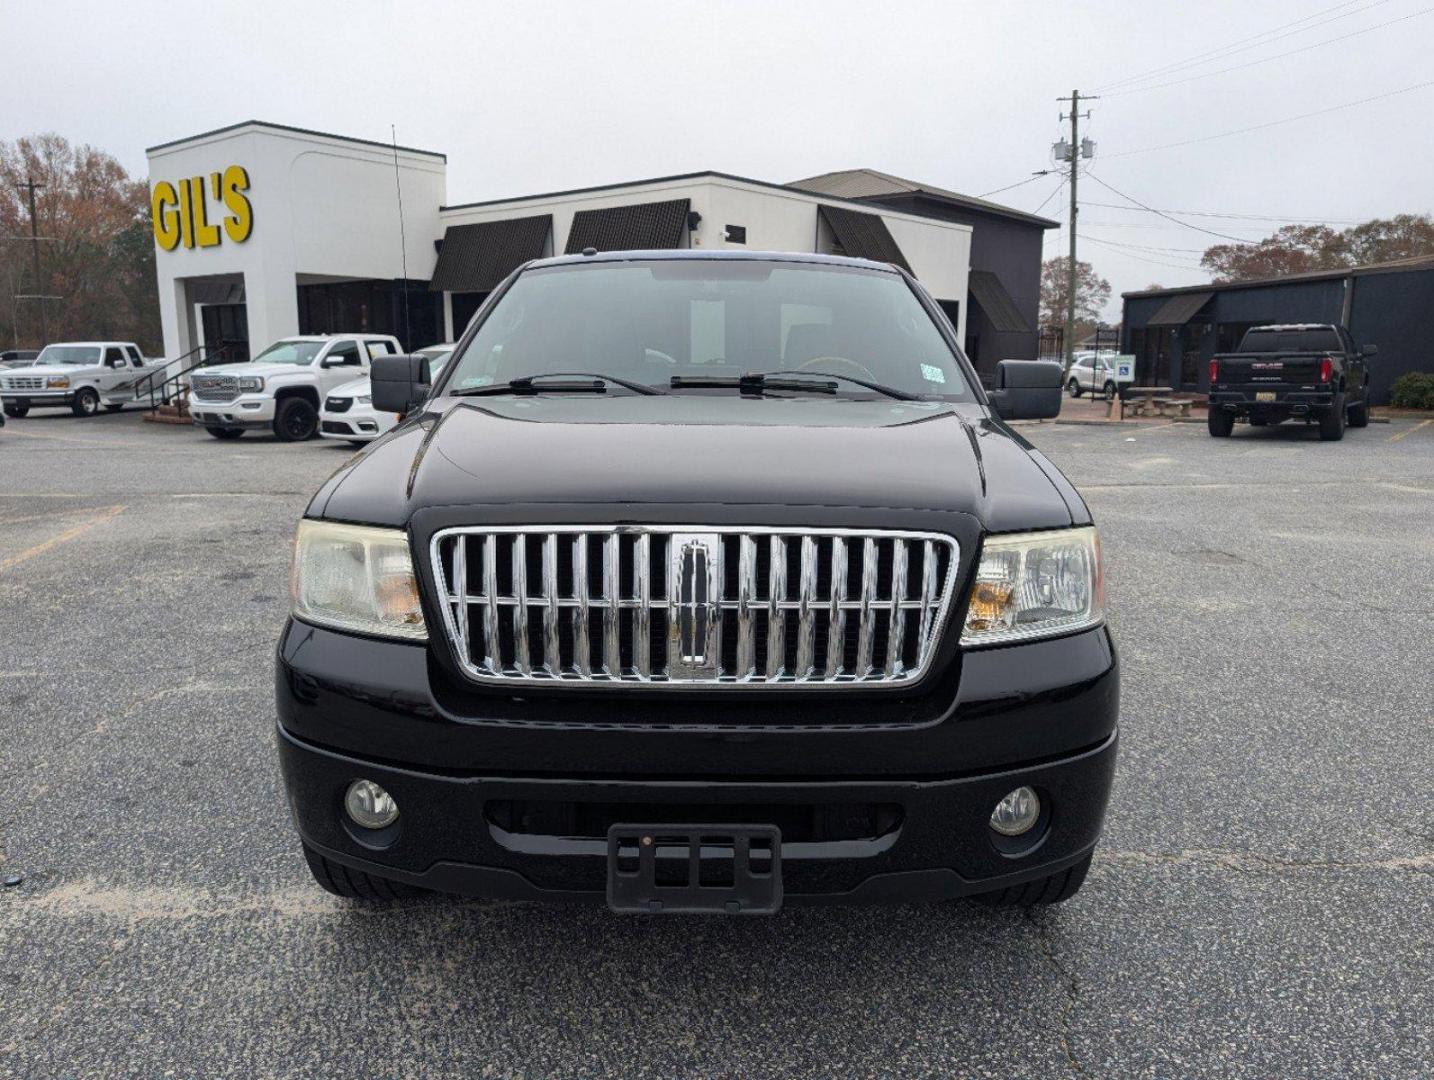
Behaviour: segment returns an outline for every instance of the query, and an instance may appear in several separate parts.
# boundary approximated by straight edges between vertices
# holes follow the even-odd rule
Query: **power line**
[[[1399,89],[1314,111],[1229,131],[1138,149],[1103,155],[1107,160],[1191,145],[1236,136],[1339,111],[1434,86],[1434,79]]]
[[[1164,212],[1184,215],[1238,221],[1327,224],[1359,224],[1356,220],[1319,217],[1306,217],[1287,215],[1266,215],[1168,209]],[[1145,212],[1143,208],[1124,205],[1082,200],[1082,205],[1099,207],[1134,212]]]
[[[1102,95],[1111,97],[1170,87],[1225,74],[1305,52],[1331,44],[1341,42],[1367,33],[1429,14],[1434,8],[1428,8],[1391,20],[1284,52],[1219,69],[1166,82],[1118,90]]]
[[[1254,35],[1234,41],[1188,58],[1116,80],[1098,87],[1097,91],[1136,83],[1217,60],[1244,50],[1240,46],[1255,47],[1259,44],[1269,44],[1281,37],[1288,37],[1367,10],[1389,0],[1380,0],[1358,11],[1350,11],[1310,26],[1300,26],[1330,13],[1351,7],[1360,0],[1347,0],[1341,3]]]
[[[1196,271],[1204,269],[1200,265],[1188,263],[1178,263],[1165,261],[1125,251],[1118,251],[1122,256],[1153,265],[1188,271]],[[1087,237],[1082,234],[1082,239],[1101,245],[1107,245],[1110,243],[1094,237]]]
[[[1030,177],[1012,184],[977,195],[977,198],[986,198],[992,195],[1024,186],[1042,177],[1050,174],[1050,170],[1042,170],[1032,174]]]
[[[1155,208],[1151,207],[1128,195],[1116,189],[1087,170],[1087,176],[1113,193],[1140,207],[1165,219],[1186,228],[1243,244],[1251,243],[1251,241],[1188,223]]]
[[[1031,213],[1034,215],[1039,214],[1044,207],[1063,190],[1067,182],[1067,178],[1063,176],[1058,184],[1048,195]]]

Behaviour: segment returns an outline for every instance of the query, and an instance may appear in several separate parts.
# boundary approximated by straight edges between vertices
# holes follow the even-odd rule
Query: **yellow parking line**
[[[1434,424],[1434,419],[1429,419],[1420,422],[1409,428],[1390,437],[1387,441],[1392,442],[1399,441],[1416,431]]]
[[[77,538],[97,526],[106,523],[125,510],[126,506],[113,506],[104,509],[91,518],[47,540],[13,556],[0,560],[0,572],[6,571],[43,553]]]

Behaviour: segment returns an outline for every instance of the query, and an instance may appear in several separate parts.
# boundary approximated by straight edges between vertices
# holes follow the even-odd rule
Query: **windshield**
[[[419,349],[416,354],[429,358],[429,377],[431,382],[436,380],[451,358],[453,353],[453,346],[438,346]]]
[[[1255,328],[1247,333],[1238,351],[1243,352],[1340,352],[1343,347],[1337,332],[1328,328],[1294,329],[1267,329]]]
[[[307,365],[313,361],[325,343],[320,341],[278,341],[254,357],[253,363]]]
[[[463,350],[445,390],[476,387],[554,372],[595,372],[666,389],[674,376],[733,377],[747,373],[799,372],[862,379],[923,397],[965,397],[968,392],[955,355],[905,280],[896,274],[838,266],[750,260],[699,260],[693,259],[560,266],[527,271],[505,293]],[[873,392],[843,379],[836,393],[869,398]]]
[[[47,365],[69,365],[82,366],[99,364],[101,349],[97,346],[63,345],[49,345],[44,348],[34,362],[36,366]]]

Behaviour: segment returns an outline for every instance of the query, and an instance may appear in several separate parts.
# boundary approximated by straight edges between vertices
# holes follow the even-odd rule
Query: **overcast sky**
[[[1158,209],[1269,216],[1271,221],[1189,216],[1188,223],[1241,238],[1257,238],[1287,219],[1350,220],[1434,209],[1433,85],[1261,131],[1146,152],[1140,151],[1309,113],[1433,80],[1434,12],[1425,0],[1218,0],[1206,3],[1114,0],[1083,3],[664,2],[408,3],[209,2],[201,6],[131,0],[115,5],[0,0],[5,82],[0,139],[51,130],[110,151],[137,175],[145,175],[144,147],[250,118],[382,140],[396,124],[399,143],[447,152],[450,203],[708,169],[782,182],[833,169],[867,166],[975,195],[1003,187],[1050,166],[1050,144],[1064,133],[1057,95],[1100,91],[1087,132],[1099,143],[1089,171],[1122,192]],[[1082,252],[1113,285],[1112,318],[1122,290],[1203,282],[1198,253],[1220,239],[1143,213],[1087,204],[1081,214]],[[992,198],[1032,211],[1055,191],[1059,178],[1048,175]],[[1125,204],[1090,178],[1081,180],[1081,202]],[[1043,212],[1066,219],[1065,191],[1045,202]],[[1066,250],[1065,229],[1047,234],[1047,255]],[[1224,49],[1204,64],[1179,66]]]

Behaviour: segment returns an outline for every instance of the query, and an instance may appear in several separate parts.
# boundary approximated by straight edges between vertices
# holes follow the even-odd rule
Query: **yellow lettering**
[[[188,178],[178,181],[180,225],[181,241],[186,248],[194,248],[192,196],[190,182]]]
[[[209,224],[207,217],[207,202],[203,177],[196,177],[191,180],[191,196],[194,212],[194,231],[198,246],[204,248],[218,246],[222,239],[219,226]],[[217,182],[218,174],[213,175]]]
[[[230,240],[240,244],[251,235],[253,224],[252,204],[243,193],[249,189],[249,178],[246,170],[240,165],[232,165],[225,169],[222,176],[223,202],[230,212],[223,220],[223,227]]]
[[[178,197],[173,184],[166,181],[160,181],[155,184],[152,194],[152,225],[156,242],[162,250],[171,251],[177,247],[180,241],[180,228],[176,208]]]

